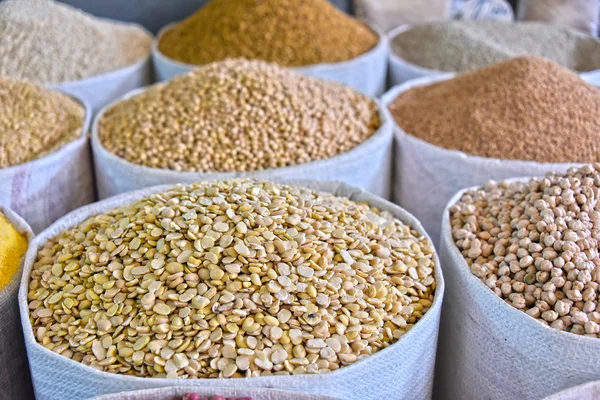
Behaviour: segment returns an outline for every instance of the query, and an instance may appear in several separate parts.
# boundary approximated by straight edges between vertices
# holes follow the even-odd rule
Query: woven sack
[[[274,389],[259,389],[227,388],[212,389],[200,388],[191,389],[184,387],[167,387],[165,388],[144,390],[111,394],[93,398],[92,400],[181,400],[183,395],[192,391],[202,396],[215,396],[217,395],[225,397],[250,397],[254,400],[342,400],[332,397],[320,395],[286,391]]]
[[[443,317],[440,329],[438,360],[436,367],[435,393],[445,399],[468,400],[472,399],[501,400],[537,400],[572,386],[600,378],[600,340],[553,329],[506,303],[473,275],[453,240],[448,209],[458,201],[467,189],[459,192],[450,199],[443,215],[440,255],[448,288],[444,301]]]
[[[431,0],[427,1],[419,0],[354,0],[356,13],[363,21],[371,26],[374,26],[387,32],[401,25],[442,20],[450,18],[451,4],[450,0]]]
[[[596,400],[600,398],[600,382],[594,381],[565,390],[558,393],[545,398],[542,400]]]
[[[387,62],[389,51],[389,45],[386,35],[377,29],[373,29],[379,35],[379,42],[373,49],[349,61],[333,63],[323,63],[300,67],[292,67],[294,71],[307,76],[325,79],[341,83],[354,88],[368,96],[379,97],[386,90],[387,68]],[[157,81],[166,81],[177,75],[187,73],[198,67],[197,65],[183,63],[172,59],[161,53],[158,48],[158,44],[162,35],[177,23],[173,23],[164,27],[158,34],[153,43],[151,52]]]
[[[593,35],[597,35],[599,31],[600,1],[596,0],[520,0],[518,10],[518,20],[539,21],[569,26]]]
[[[440,224],[442,213],[447,202],[458,190],[475,185],[480,185],[489,180],[500,180],[523,175],[545,175],[548,171],[564,172],[575,164],[563,163],[540,163],[528,161],[505,160],[468,155],[459,151],[445,149],[431,144],[408,134],[396,124],[395,130],[394,179],[392,186],[392,200],[419,219],[437,246],[440,236]],[[393,88],[381,98],[387,108],[402,93],[413,87],[426,85],[452,78],[454,74],[448,74],[435,78],[420,78]]]
[[[94,185],[91,158],[87,135],[91,118],[91,111],[87,103],[76,98],[85,108],[85,118],[80,137],[48,155],[32,161],[14,166],[0,169],[0,203],[12,209],[25,219],[35,233],[43,230],[53,222],[75,208],[94,201]]]
[[[36,342],[28,316],[27,290],[29,278],[38,249],[51,238],[91,216],[135,201],[152,193],[168,190],[173,185],[165,185],[141,190],[113,197],[81,208],[67,215],[36,237],[26,255],[19,295],[19,306],[23,323],[23,329],[37,400],[80,400],[100,395],[135,390],[174,386],[195,390],[199,388],[213,389],[226,387],[242,389],[269,388],[303,392],[337,397],[347,400],[378,400],[384,398],[414,400],[429,399],[431,395],[441,304],[444,291],[444,282],[436,254],[435,263],[436,294],[431,308],[417,324],[396,343],[360,361],[327,374],[258,377],[231,379],[178,379],[142,378],[102,372],[52,352]],[[365,201],[382,210],[387,210],[421,234],[427,235],[418,220],[397,206],[358,188],[338,182],[320,182],[294,181],[299,185],[348,197],[356,201]]]
[[[34,400],[33,391],[26,352],[22,333],[18,304],[18,291],[23,269],[22,261],[21,265],[7,286],[0,289],[0,372],[0,400]],[[28,224],[12,210],[0,205],[0,211],[16,229],[27,237],[29,244],[35,236]]]
[[[94,157],[97,187],[100,199],[143,188],[162,184],[191,183],[206,180],[238,178],[277,179],[289,180],[294,179],[329,180],[342,181],[362,188],[384,198],[389,198],[391,180],[392,160],[393,123],[389,114],[379,103],[382,126],[372,137],[350,151],[331,158],[288,167],[246,172],[217,173],[185,172],[147,167],[134,164],[108,151],[101,143],[98,132],[98,124],[104,113],[112,104],[103,109],[95,118],[92,128],[92,148]],[[130,92],[123,99],[138,95],[143,89]]]

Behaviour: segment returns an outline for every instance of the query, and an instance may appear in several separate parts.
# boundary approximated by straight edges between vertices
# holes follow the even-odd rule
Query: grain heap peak
[[[107,150],[135,164],[151,167],[183,171],[222,172],[251,171],[285,167],[333,157],[351,150],[373,135],[381,125],[377,103],[347,86],[300,75],[274,64],[242,59],[231,59],[206,65],[166,83],[155,86],[138,95],[117,103],[102,116],[99,123],[99,138]]]
[[[434,271],[434,248],[427,239],[386,212],[333,195],[265,181],[229,180],[175,187],[90,218],[49,240],[39,251],[30,278],[28,296],[31,323],[38,342],[54,352],[103,371],[145,377],[220,378],[321,373],[341,368],[391,345],[411,329],[432,305],[435,288]]]

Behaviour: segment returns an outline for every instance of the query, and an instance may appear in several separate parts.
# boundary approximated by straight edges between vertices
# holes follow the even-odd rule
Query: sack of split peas
[[[27,357],[21,327],[18,306],[18,290],[22,273],[23,259],[33,235],[31,228],[25,221],[11,210],[0,205],[0,328],[0,382],[0,399],[33,399],[33,393]]]

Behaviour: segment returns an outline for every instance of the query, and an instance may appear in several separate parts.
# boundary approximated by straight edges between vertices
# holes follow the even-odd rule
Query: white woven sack
[[[389,83],[391,87],[406,83],[411,80],[422,78],[440,78],[444,76],[451,76],[455,75],[452,73],[426,68],[413,63],[403,58],[394,51],[393,44],[395,38],[399,35],[411,29],[414,25],[404,25],[396,28],[389,32],[388,36],[390,44],[390,52],[388,64]],[[593,85],[600,87],[600,70],[585,72],[580,72],[579,75],[583,80]]]
[[[245,397],[250,397],[254,400],[342,400],[334,397],[320,395],[286,391],[274,389],[263,389],[259,388],[255,389],[247,388],[221,388],[217,389],[180,387],[167,387],[158,389],[150,389],[138,391],[118,393],[95,397],[91,400],[181,400],[183,395],[191,391],[201,396]]]
[[[440,252],[444,274],[448,287],[444,301],[443,317],[440,332],[438,359],[436,367],[435,393],[448,400],[515,400],[537,400],[572,386],[600,378],[600,340],[553,329],[507,304],[473,275],[453,240],[450,225],[449,208],[458,201],[467,188],[452,197],[444,211]],[[525,180],[521,178],[509,181]]]
[[[32,161],[11,167],[0,169],[0,203],[12,209],[25,219],[35,233],[43,230],[53,222],[75,208],[94,201],[94,186],[91,158],[87,135],[91,118],[91,111],[87,103],[76,98],[85,108],[85,118],[80,137],[48,155]]]
[[[233,379],[166,379],[133,377],[102,372],[52,352],[36,342],[28,316],[27,293],[28,282],[37,251],[49,239],[91,216],[135,201],[152,193],[168,190],[173,185],[163,185],[124,194],[83,207],[67,215],[36,237],[26,255],[19,295],[19,306],[23,323],[23,331],[37,400],[78,400],[100,395],[125,391],[177,386],[191,389],[204,388],[270,388],[318,394],[337,397],[347,400],[378,400],[383,398],[412,400],[429,399],[431,394],[438,331],[444,283],[436,254],[435,261],[436,294],[431,308],[418,323],[395,344],[351,365],[327,374],[258,377]],[[427,234],[416,218],[395,205],[360,189],[340,182],[322,182],[294,181],[290,183],[370,203],[373,207],[390,212],[422,235]]]
[[[489,180],[500,180],[522,175],[545,175],[548,171],[564,172],[575,164],[561,163],[540,163],[529,161],[503,160],[468,155],[459,151],[445,149],[431,144],[408,134],[396,124],[395,131],[394,168],[392,190],[392,200],[417,217],[431,236],[435,244],[439,244],[441,215],[447,202],[458,190],[475,185],[483,184]],[[454,74],[447,74],[436,78],[421,78],[393,88],[383,96],[382,101],[387,107],[402,93],[414,87],[426,85],[452,78]]]
[[[600,381],[595,381],[570,388],[545,398],[542,400],[596,400],[600,398]]]
[[[23,259],[21,265],[8,285],[0,289],[0,372],[0,400],[28,400],[33,399],[33,391],[26,352],[24,344],[18,307],[18,297],[19,285],[23,270]],[[23,219],[10,209],[0,205],[0,211],[14,227],[28,239],[29,244],[32,240],[34,235],[30,227]]]
[[[134,164],[108,151],[102,144],[98,135],[98,123],[110,105],[103,109],[95,118],[92,128],[92,148],[94,156],[97,189],[100,199],[146,187],[170,183],[190,183],[205,180],[237,178],[284,179],[338,180],[360,187],[384,198],[389,198],[391,180],[392,160],[393,123],[387,110],[378,103],[382,125],[374,135],[350,151],[331,158],[288,167],[258,171],[221,173],[183,172],[165,169],[151,168]],[[140,94],[145,89],[140,89],[127,94],[123,99]]]
[[[48,84],[47,86],[70,94],[87,102],[90,106],[94,114],[104,106],[134,89],[148,85],[153,82],[153,74],[150,56],[131,65],[114,71],[80,80],[53,84]],[[143,27],[136,25],[150,36],[153,35]]]
[[[451,1],[447,0],[431,0],[427,1],[419,0],[355,0],[355,11],[365,23],[379,28],[387,32],[396,27],[406,24],[442,20],[450,18],[451,6]]]
[[[322,63],[313,65],[291,68],[296,72],[308,76],[325,79],[341,83],[351,87],[371,97],[379,97],[386,90],[387,64],[389,45],[386,35],[375,28],[371,28],[379,35],[379,43],[368,52],[348,61],[333,63]],[[164,27],[157,35],[153,43],[151,52],[157,80],[162,81],[168,80],[175,76],[189,72],[199,66],[176,61],[161,53],[158,48],[158,43],[163,34],[178,23],[174,23]],[[347,40],[353,40],[350,36]]]

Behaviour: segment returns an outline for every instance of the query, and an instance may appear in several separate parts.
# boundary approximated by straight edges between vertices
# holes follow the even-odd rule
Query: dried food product
[[[66,95],[29,83],[6,78],[0,78],[0,168],[10,167],[37,159],[57,149],[80,136],[84,121],[85,111],[81,104]]]
[[[264,181],[232,180],[178,186],[100,215],[93,216],[41,245],[30,276],[28,296],[30,319],[36,340],[51,351],[103,371],[144,377],[227,378],[231,377],[322,373],[341,368],[389,346],[410,330],[431,307],[434,295],[434,248],[428,240],[387,212],[329,194]]]
[[[600,89],[583,81],[575,74],[546,59],[534,57],[521,57],[461,75],[453,79],[411,89],[400,94],[392,103],[389,108],[400,127],[409,134],[439,147],[461,151],[471,155],[494,158],[543,162],[595,162],[600,160]]]
[[[0,5],[0,76],[7,76],[39,83],[57,83],[79,80],[120,69],[136,63],[149,55],[152,38],[143,28],[128,23],[99,19],[67,5],[51,0],[4,0]]]
[[[149,89],[140,94],[117,103],[103,114],[99,122],[99,139],[107,150],[135,164],[156,168],[186,171],[219,172],[252,171],[289,166],[332,157],[351,150],[373,135],[381,125],[378,107],[374,101],[352,89],[339,84],[302,76],[279,66],[263,62],[235,59],[213,63]]]
[[[174,60],[190,64],[205,64],[226,59],[239,57],[262,60],[277,63],[284,66],[302,66],[323,63],[332,63],[350,60],[369,51],[377,45],[379,38],[371,29],[338,10],[326,0],[212,0],[197,12],[165,33],[160,39],[158,46],[160,52]]]
[[[598,242],[600,238],[600,204],[598,200],[600,189],[600,163],[571,169],[565,174],[552,174],[522,182],[490,182],[483,188],[467,191],[450,210],[452,236],[473,274],[507,303],[553,328],[577,334],[599,337],[600,329],[600,314],[598,310],[599,273]]]
[[[535,22],[524,22],[516,23],[493,21],[449,21],[417,25],[395,37],[392,43],[392,49],[397,55],[414,64],[431,69],[452,72],[464,72],[484,67],[516,57],[527,56],[536,56],[550,59],[569,69],[582,72],[600,69],[600,40],[594,37],[570,28]]]
[[[0,289],[8,285],[19,268],[21,260],[27,249],[28,245],[27,238],[17,231],[17,230],[5,216],[0,211]]]

